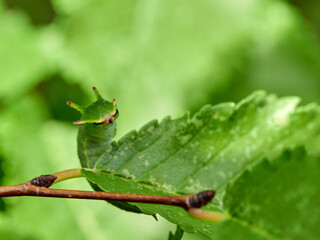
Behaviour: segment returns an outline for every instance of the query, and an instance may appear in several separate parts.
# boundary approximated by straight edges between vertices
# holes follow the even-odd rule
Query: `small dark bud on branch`
[[[199,208],[209,203],[213,198],[216,192],[212,190],[208,190],[206,191],[200,192],[189,197],[187,201],[188,208]]]
[[[56,176],[52,175],[42,175],[40,176],[35,178],[30,181],[31,184],[38,187],[42,187],[49,188],[54,182],[57,178]]]

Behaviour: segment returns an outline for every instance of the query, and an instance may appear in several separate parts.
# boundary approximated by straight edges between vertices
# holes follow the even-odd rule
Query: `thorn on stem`
[[[158,219],[155,213],[154,215],[153,213],[152,217],[157,221],[158,221]]]

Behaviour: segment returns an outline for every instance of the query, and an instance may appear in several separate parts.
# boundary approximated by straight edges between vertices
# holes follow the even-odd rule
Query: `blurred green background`
[[[320,101],[320,2],[315,0],[295,0],[287,1],[265,0],[175,0],[90,1],[86,0],[2,0],[0,6],[0,179],[2,185],[17,184],[42,174],[51,173],[69,168],[79,167],[76,151],[76,139],[77,129],[71,122],[79,118],[79,114],[66,106],[67,99],[83,105],[93,100],[92,86],[96,86],[106,99],[116,98],[120,113],[117,140],[130,130],[138,129],[145,123],[153,119],[160,119],[167,115],[177,117],[189,110],[192,114],[205,104],[214,104],[224,101],[238,101],[257,89],[263,89],[280,95],[299,95],[304,103]],[[0,205],[0,239],[166,239],[169,231],[176,227],[162,218],[157,223],[152,217],[124,212],[104,202],[94,201],[32,198],[6,198]],[[84,178],[61,183],[56,187],[78,189],[90,189]],[[186,234],[183,239],[206,239],[198,235]]]

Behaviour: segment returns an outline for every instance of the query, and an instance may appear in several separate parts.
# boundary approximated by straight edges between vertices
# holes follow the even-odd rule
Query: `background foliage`
[[[30,0],[24,1],[2,0],[0,6],[0,138],[1,184],[13,184],[28,180],[37,175],[80,166],[76,154],[76,128],[70,122],[79,118],[78,114],[67,107],[65,103],[68,99],[81,104],[88,103],[93,98],[89,89],[95,85],[107,99],[117,98],[120,113],[117,138],[153,119],[160,119],[168,115],[178,117],[187,111],[195,112],[203,105],[209,103],[214,104],[223,101],[238,101],[257,89],[263,89],[280,95],[297,95],[302,97],[303,102],[320,102],[320,57],[319,38],[320,34],[319,5],[316,1],[245,0],[235,1],[228,0],[170,1],[145,0],[125,1],[66,1],[58,0],[50,1]],[[0,235],[8,239],[55,239],[59,238],[78,239],[166,239],[169,229],[174,231],[174,226],[162,219],[158,222],[147,216],[123,212],[103,202],[50,199],[12,198],[0,203]],[[85,180],[73,180],[56,185],[65,188],[90,189]],[[198,239],[203,236],[186,234],[183,239]]]

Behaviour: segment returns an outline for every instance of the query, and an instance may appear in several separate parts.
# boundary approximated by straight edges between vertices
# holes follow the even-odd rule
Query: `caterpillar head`
[[[73,123],[77,125],[92,124],[97,125],[107,125],[114,122],[115,120],[118,116],[119,115],[118,110],[116,106],[116,101],[114,98],[112,102],[109,102],[103,99],[98,91],[94,86],[93,90],[96,96],[97,100],[93,103],[85,107],[81,106],[78,105],[68,101],[67,104],[71,107],[77,110],[82,114],[81,119],[81,120],[74,122]]]

